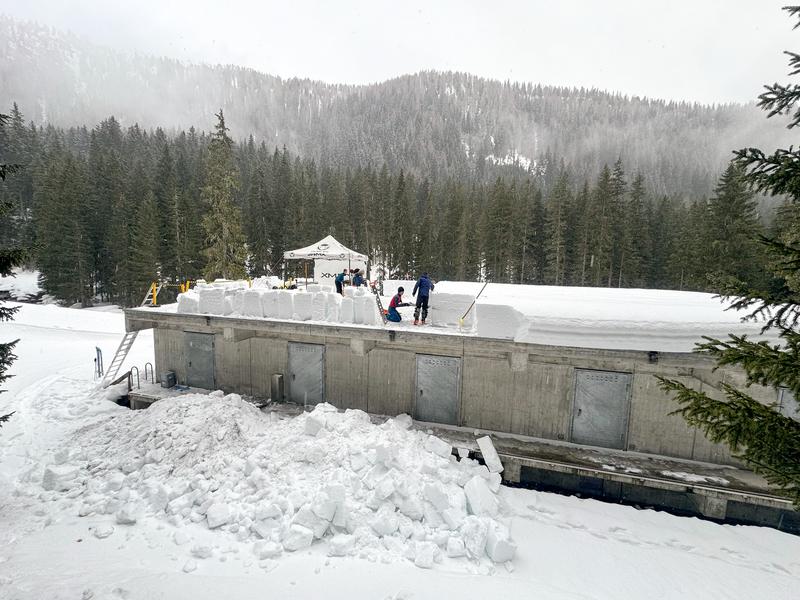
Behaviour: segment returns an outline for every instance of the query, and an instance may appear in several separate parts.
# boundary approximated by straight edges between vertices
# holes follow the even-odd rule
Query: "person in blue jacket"
[[[402,301],[402,296],[404,292],[404,288],[399,286],[398,292],[390,301],[387,313],[387,320],[393,322],[399,322],[403,319],[397,309],[399,307],[409,306],[412,304]]]
[[[343,295],[343,284],[347,273],[347,269],[345,269],[341,273],[336,274],[335,280],[336,292],[341,295]]]
[[[355,288],[363,285],[365,285],[364,279],[360,269],[357,268],[353,271],[354,275],[353,274],[352,284]]]
[[[421,322],[424,326],[427,317],[429,297],[434,288],[434,283],[430,280],[428,273],[424,272],[415,285],[411,295],[416,297],[416,305],[414,313],[414,325],[420,325],[419,319],[421,310]]]

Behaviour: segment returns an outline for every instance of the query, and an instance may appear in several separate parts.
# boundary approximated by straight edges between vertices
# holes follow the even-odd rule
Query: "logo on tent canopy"
[[[317,249],[324,252],[325,251],[329,248],[329,244],[327,243],[322,243],[317,246]]]

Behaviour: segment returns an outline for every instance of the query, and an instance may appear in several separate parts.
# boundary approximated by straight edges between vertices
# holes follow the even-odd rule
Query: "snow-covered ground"
[[[103,399],[93,388],[92,361],[96,344],[109,360],[123,332],[122,313],[25,305],[14,322],[0,327],[1,339],[21,338],[8,393],[0,396],[0,412],[17,411],[0,432],[0,598],[202,599],[207,598],[604,598],[796,598],[800,566],[800,538],[765,528],[720,525],[653,511],[504,487],[496,494],[481,487],[480,500],[471,501],[464,487],[473,476],[493,487],[493,480],[474,465],[449,462],[426,434],[406,429],[402,419],[374,426],[356,411],[282,419],[258,411],[234,396],[185,396],[163,401],[147,411],[129,411]],[[477,504],[487,511],[479,522],[506,524],[517,547],[512,561],[496,563],[474,546],[481,543],[480,526],[466,516]],[[288,540],[275,532],[292,522],[327,532],[310,546],[290,552],[259,538]],[[354,538],[333,538],[333,530],[349,530],[336,521],[343,487],[350,521],[356,523]],[[142,335],[133,347],[132,360],[140,366],[152,358],[152,338]],[[418,521],[413,506],[390,510],[405,497],[421,502],[424,517]],[[448,557],[447,548],[459,550],[458,540],[473,544],[471,556]],[[460,528],[437,521],[449,504]],[[295,529],[301,547],[306,532]]]

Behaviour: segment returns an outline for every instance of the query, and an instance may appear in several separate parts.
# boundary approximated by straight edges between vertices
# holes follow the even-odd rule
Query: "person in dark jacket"
[[[352,285],[355,287],[359,287],[365,284],[363,276],[360,269],[356,268],[353,272],[354,273],[352,281]]]
[[[414,325],[420,325],[419,319],[421,310],[421,322],[424,326],[427,318],[429,297],[434,288],[434,284],[429,278],[428,273],[423,273],[415,285],[411,296],[416,296],[416,305],[414,313]]]
[[[404,292],[404,287],[398,287],[398,293],[391,299],[387,313],[387,320],[393,322],[399,322],[403,319],[397,309],[399,307],[409,306],[412,304],[402,301],[402,296]]]
[[[343,272],[336,275],[335,280],[336,292],[341,295],[343,295],[343,286],[345,278],[347,273],[347,268],[342,271]]]

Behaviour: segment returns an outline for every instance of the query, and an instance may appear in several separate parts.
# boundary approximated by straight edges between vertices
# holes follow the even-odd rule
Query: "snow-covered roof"
[[[368,258],[366,255],[353,251],[342,244],[332,236],[328,235],[317,243],[298,249],[284,252],[284,259],[289,260],[331,259],[332,260],[358,260],[366,262]]]

